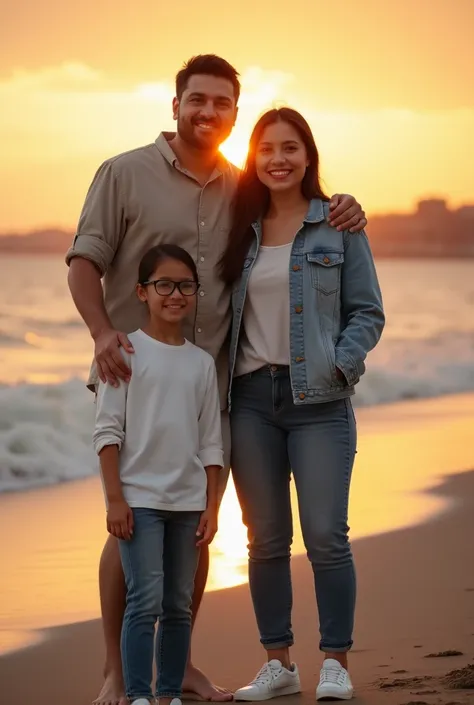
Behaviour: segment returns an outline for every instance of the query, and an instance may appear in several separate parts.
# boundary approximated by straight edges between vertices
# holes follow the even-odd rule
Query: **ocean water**
[[[2,255],[0,266],[0,492],[20,491],[97,474],[97,461],[90,449],[94,408],[92,395],[84,385],[92,353],[91,340],[71,301],[66,283],[67,269],[60,256],[34,257]],[[354,406],[372,406],[404,399],[441,396],[448,393],[474,390],[474,261],[436,260],[386,260],[378,262],[378,270],[384,297],[387,324],[381,343],[368,357],[368,370],[358,387]]]

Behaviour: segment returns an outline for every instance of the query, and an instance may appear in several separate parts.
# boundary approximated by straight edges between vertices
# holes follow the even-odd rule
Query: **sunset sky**
[[[154,140],[161,130],[174,128],[171,112],[174,75],[186,59],[197,53],[218,52],[240,70],[243,86],[238,127],[223,150],[234,162],[242,159],[251,125],[264,109],[286,103],[302,111],[312,125],[322,158],[322,173],[328,191],[352,192],[369,212],[409,210],[420,196],[445,195],[453,205],[474,201],[474,0],[341,0],[335,3],[307,0],[207,0],[204,4],[183,0],[166,3],[159,0],[85,0],[66,4],[64,0],[22,0],[3,6],[0,51],[0,232],[46,226],[74,227],[93,172],[104,158]]]

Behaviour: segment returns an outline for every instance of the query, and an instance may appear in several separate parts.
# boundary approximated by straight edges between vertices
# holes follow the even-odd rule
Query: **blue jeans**
[[[356,428],[351,403],[349,398],[330,402],[298,406],[293,403],[288,367],[268,366],[254,372],[234,379],[232,393],[231,429],[232,433],[232,472],[249,538],[249,581],[261,642],[268,649],[284,648],[293,644],[291,621],[292,595],[290,556],[293,532],[290,498],[290,476],[293,471],[297,493],[302,532],[308,557],[313,569],[320,624],[320,650],[327,652],[345,652],[351,648],[356,594],[356,581],[347,523],[350,480],[356,449]]]
[[[121,647],[126,693],[129,699],[145,698],[152,699],[153,695],[151,688],[156,621],[161,620],[156,635],[155,654],[158,677],[156,697],[180,697],[190,644],[191,624],[191,605],[198,554],[196,534],[201,512],[178,512],[139,508],[133,508],[134,534],[130,541],[119,540],[120,553],[127,587],[127,599],[122,631]]]

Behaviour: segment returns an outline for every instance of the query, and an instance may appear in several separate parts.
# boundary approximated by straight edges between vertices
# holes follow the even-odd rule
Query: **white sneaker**
[[[316,691],[316,700],[348,700],[352,699],[354,691],[348,671],[335,659],[326,659],[324,662],[320,672],[320,681]]]
[[[273,659],[267,663],[262,667],[253,681],[246,686],[237,690],[234,694],[234,700],[247,701],[262,701],[285,695],[295,694],[301,692],[301,687],[298,669],[296,664],[292,664],[292,670],[286,669],[279,660]]]
[[[151,701],[145,698],[138,698],[140,699],[133,700],[131,703],[131,705],[151,705]]]

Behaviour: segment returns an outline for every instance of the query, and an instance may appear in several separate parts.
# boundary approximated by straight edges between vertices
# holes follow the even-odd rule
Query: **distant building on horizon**
[[[419,201],[415,213],[377,215],[370,217],[367,230],[375,257],[474,257],[474,205],[467,205],[451,210],[445,199],[425,199]]]

